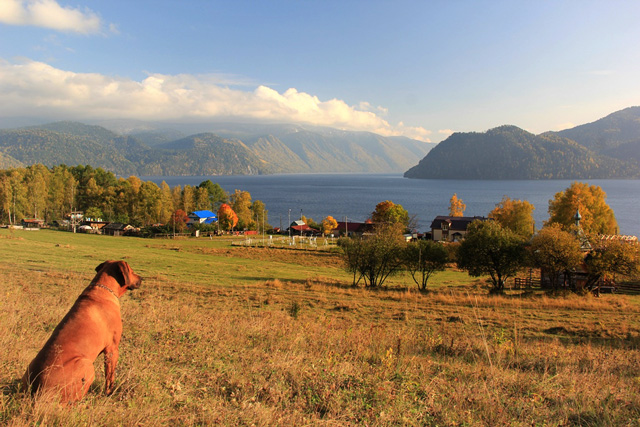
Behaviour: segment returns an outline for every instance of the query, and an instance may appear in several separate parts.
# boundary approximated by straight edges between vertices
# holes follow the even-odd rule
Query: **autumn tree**
[[[264,230],[270,228],[268,221],[268,211],[263,201],[255,200],[251,205],[251,210],[252,216],[255,220],[256,227],[259,231],[261,229]]]
[[[171,189],[168,184],[162,180],[160,188],[160,211],[158,221],[163,224],[167,224],[171,219],[172,212],[175,210],[175,206]]]
[[[185,185],[182,191],[181,208],[186,212],[194,212],[196,204],[195,199],[195,192],[194,187],[189,185]]]
[[[211,210],[211,204],[209,198],[209,194],[207,189],[203,187],[195,187],[195,210]]]
[[[466,211],[466,206],[461,199],[458,198],[457,193],[454,193],[450,200],[449,212],[449,216],[456,217],[462,217],[464,214],[465,209]]]
[[[142,180],[135,176],[131,176],[125,180],[129,183],[125,188],[126,213],[130,222],[135,225],[143,225],[143,213],[139,195],[142,185]]]
[[[255,229],[255,224],[251,209],[252,202],[250,193],[246,191],[236,190],[230,195],[231,207],[237,216],[238,226],[241,229]]]
[[[161,212],[161,208],[160,204],[161,198],[161,190],[153,181],[144,181],[141,185],[138,194],[139,217],[141,218],[141,224],[149,224],[158,222]]]
[[[457,256],[458,267],[467,271],[472,276],[477,276],[489,275],[492,283],[492,292],[498,293],[503,291],[507,279],[514,276],[526,262],[524,242],[522,238],[509,229],[501,226],[498,222],[490,220],[486,221],[476,220],[469,225],[468,230],[458,249]]]
[[[525,238],[529,238],[534,234],[535,222],[533,215],[534,206],[527,201],[514,200],[505,195],[500,203],[488,214],[489,218],[494,219],[504,227]]]
[[[219,208],[217,214],[218,218],[218,222],[221,228],[221,229],[230,231],[237,225],[238,221],[238,216],[231,207],[227,204],[222,204]]]
[[[406,209],[403,208],[402,205],[393,203],[392,201],[387,200],[377,204],[371,215],[371,220],[376,226],[376,228],[385,228],[387,232],[404,233],[411,225],[411,219]]]
[[[45,212],[48,206],[48,183],[50,176],[49,170],[43,165],[39,164],[35,164],[26,168],[24,176],[24,182],[26,189],[26,198],[29,214],[34,218],[40,218],[45,219]]]
[[[583,260],[583,253],[580,247],[580,242],[574,234],[563,230],[559,224],[555,224],[543,228],[533,237],[529,248],[532,265],[542,270],[544,274],[549,280],[552,288],[557,289],[560,284],[558,279],[564,274],[568,277],[568,272],[574,269]]]
[[[554,199],[549,201],[549,212],[550,218],[544,223],[547,225],[554,223],[560,224],[566,229],[570,228],[575,222],[574,217],[578,210],[582,218],[580,224],[586,234],[617,234],[618,230],[617,222],[613,211],[606,203],[606,193],[598,186],[575,181],[568,188],[555,194]]]
[[[616,239],[603,239],[595,245],[595,246],[585,259],[588,275],[586,287],[589,289],[597,288],[600,279],[607,278],[613,278],[617,275],[632,276],[638,274],[639,260],[639,247],[637,243],[633,242],[627,242]]]
[[[411,275],[412,278],[422,292],[426,290],[428,281],[435,272],[444,270],[448,262],[449,254],[445,245],[431,240],[418,240],[420,241],[408,243],[404,248],[402,256],[404,265]]]
[[[327,235],[331,233],[332,231],[338,227],[338,224],[336,220],[331,216],[327,216],[326,218],[322,220],[320,225],[323,235]]]
[[[131,187],[131,183],[127,180],[123,178],[119,178],[113,189],[114,198],[112,211],[109,215],[113,221],[123,223],[129,223],[129,208],[130,204],[129,199],[132,193]]]
[[[7,172],[7,180],[6,184],[7,188],[7,201],[9,222],[14,225],[17,221],[17,218],[23,216],[27,208],[26,206],[27,202],[25,194],[26,194],[26,190],[23,181],[25,169],[12,169]]]
[[[57,166],[52,169],[49,184],[49,203],[52,219],[62,219],[67,214],[74,210],[75,202],[75,197],[77,189],[77,181],[66,166]]]
[[[189,220],[187,213],[181,209],[177,209],[171,216],[171,222],[177,232],[181,233],[187,228],[187,224]]]
[[[11,206],[10,199],[10,193],[9,180],[7,175],[1,172],[0,173],[0,222],[4,222],[4,218],[10,219]]]

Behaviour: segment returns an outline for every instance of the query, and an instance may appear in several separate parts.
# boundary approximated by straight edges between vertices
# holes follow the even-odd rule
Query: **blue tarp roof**
[[[201,218],[217,218],[217,214],[209,210],[198,210],[200,211],[195,211],[191,213]]]

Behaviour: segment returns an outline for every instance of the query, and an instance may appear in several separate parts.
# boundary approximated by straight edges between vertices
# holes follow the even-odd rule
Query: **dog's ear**
[[[102,263],[95,268],[95,271],[98,272],[109,262],[107,261],[106,261]]]
[[[130,275],[131,270],[128,264],[124,261],[119,261],[113,264],[113,268],[114,267],[112,272],[113,276],[120,285],[122,287],[127,287],[131,285],[131,273]]]

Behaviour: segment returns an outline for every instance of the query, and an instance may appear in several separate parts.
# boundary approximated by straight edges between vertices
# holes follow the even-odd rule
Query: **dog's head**
[[[109,260],[104,262],[96,267],[95,271],[99,274],[106,274],[114,278],[121,288],[123,292],[127,289],[136,289],[140,286],[142,279],[139,275],[135,274],[126,261],[113,261]]]

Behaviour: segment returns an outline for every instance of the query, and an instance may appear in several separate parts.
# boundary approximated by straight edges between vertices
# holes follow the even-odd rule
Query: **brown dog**
[[[67,314],[55,329],[47,342],[30,364],[22,380],[25,387],[30,388],[32,393],[43,392],[60,394],[62,404],[80,400],[87,392],[95,377],[93,364],[99,353],[104,353],[105,378],[105,394],[113,393],[119,342],[121,338],[122,328],[119,299],[127,289],[137,289],[142,281],[141,277],[134,273],[125,261],[107,261],[96,267],[97,275],[78,298]]]

